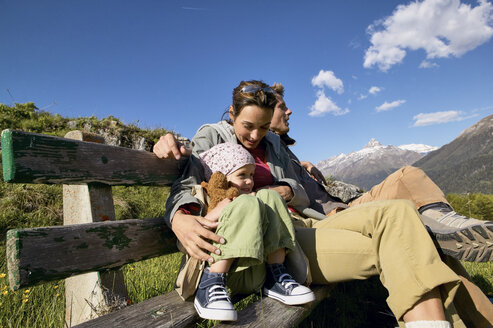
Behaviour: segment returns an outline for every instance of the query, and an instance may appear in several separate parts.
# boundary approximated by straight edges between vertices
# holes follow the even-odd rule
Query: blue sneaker
[[[296,305],[308,303],[315,300],[315,296],[311,289],[296,282],[288,272],[283,264],[272,264],[267,266],[267,270],[266,281],[264,285],[263,292],[266,296],[273,298],[287,305]]]
[[[225,274],[223,273],[218,273],[210,272],[208,267],[206,268],[203,273],[195,296],[194,305],[197,312],[201,318],[210,320],[233,321],[237,321],[237,313],[233,306],[226,289]]]

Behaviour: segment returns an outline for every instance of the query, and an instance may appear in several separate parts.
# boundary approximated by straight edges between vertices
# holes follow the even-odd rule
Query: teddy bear
[[[239,190],[235,187],[230,187],[226,177],[223,173],[219,172],[214,172],[211,176],[208,182],[202,182],[201,185],[207,192],[210,198],[208,206],[207,213],[208,213],[221,201],[226,198],[231,199],[231,200],[239,195]]]

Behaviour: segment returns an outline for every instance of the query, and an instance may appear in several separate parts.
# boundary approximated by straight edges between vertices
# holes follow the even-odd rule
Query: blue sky
[[[493,6],[491,1],[426,0],[417,2],[352,0],[344,1],[304,1],[282,0],[267,1],[185,0],[126,1],[122,0],[70,0],[48,1],[0,0],[0,102],[8,104],[32,101],[40,108],[66,116],[117,116],[127,123],[137,122],[142,128],[166,127],[191,138],[201,124],[218,121],[231,102],[231,91],[241,80],[261,79],[268,83],[281,82],[286,86],[285,101],[293,111],[290,122],[291,134],[298,142],[294,149],[300,158],[314,162],[362,148],[372,137],[384,144],[422,143],[439,147],[450,142],[464,129],[493,112]]]

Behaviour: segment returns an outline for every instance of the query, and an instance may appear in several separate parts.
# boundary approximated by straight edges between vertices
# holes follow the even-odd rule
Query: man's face
[[[286,105],[283,99],[280,95],[277,95],[278,102],[275,107],[274,112],[271,123],[270,128],[273,131],[277,134],[280,135],[286,134],[289,130],[289,116],[293,113]]]

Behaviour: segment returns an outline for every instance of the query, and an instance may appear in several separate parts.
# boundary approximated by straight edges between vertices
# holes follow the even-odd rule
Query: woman
[[[321,221],[310,219],[298,222],[303,227],[298,229],[296,237],[310,261],[313,283],[321,284],[354,279],[364,279],[377,274],[389,292],[388,304],[397,318],[406,322],[408,327],[419,327],[420,321],[434,321],[423,323],[428,327],[450,327],[445,320],[444,307],[450,306],[459,283],[459,277],[442,262],[414,207],[408,201],[390,201],[374,202],[349,209]],[[308,206],[309,200],[304,190],[298,182],[287,153],[280,147],[279,138],[268,131],[276,100],[274,91],[267,85],[259,81],[243,81],[233,92],[233,103],[228,112],[232,123],[222,122],[202,126],[192,140],[193,152],[182,177],[173,184],[167,203],[166,220],[189,254],[195,258],[212,261],[211,253],[219,254],[221,249],[205,240],[209,239],[218,245],[228,242],[211,231],[216,228],[220,210],[215,217],[202,218],[202,204],[190,194],[190,187],[205,179],[197,155],[219,143],[230,142],[242,144],[256,158],[255,186],[277,191],[291,208],[302,211]],[[454,324],[461,325],[459,318]]]

